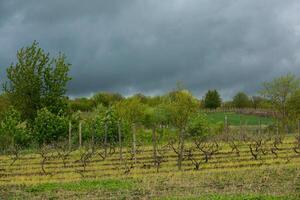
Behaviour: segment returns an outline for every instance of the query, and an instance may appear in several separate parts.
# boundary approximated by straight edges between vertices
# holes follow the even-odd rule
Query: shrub
[[[39,145],[44,143],[45,144],[50,143],[54,141],[58,141],[61,138],[63,138],[67,136],[68,130],[68,125],[67,120],[65,117],[53,114],[45,108],[42,109],[37,112],[37,116],[34,121],[33,130],[35,138]]]

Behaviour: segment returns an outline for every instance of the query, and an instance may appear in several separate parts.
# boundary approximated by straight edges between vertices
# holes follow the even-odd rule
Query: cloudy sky
[[[197,96],[201,97],[206,90],[215,88],[219,90],[224,98],[229,98],[236,92],[241,90],[253,95],[260,88],[261,82],[270,80],[275,77],[289,72],[300,75],[300,0],[163,0],[46,0],[0,0],[0,75],[2,82],[5,77],[5,70],[8,65],[16,60],[15,56],[18,49],[31,44],[35,40],[39,41],[41,47],[54,56],[59,52],[64,52],[72,65],[71,74],[73,78],[68,87],[70,96],[88,96],[98,91],[110,91],[119,92],[125,95],[141,92],[150,95],[162,93],[176,87],[176,82],[180,81]]]

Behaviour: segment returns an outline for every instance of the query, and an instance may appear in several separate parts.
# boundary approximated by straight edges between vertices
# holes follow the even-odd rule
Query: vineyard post
[[[298,120],[298,134],[300,137],[300,120]]]
[[[68,136],[69,150],[70,151],[72,147],[71,148],[72,143],[71,145],[72,130],[72,124],[70,120],[69,122],[69,132]]]
[[[82,124],[80,120],[79,122],[79,148],[83,147],[82,146]]]
[[[227,135],[228,131],[228,122],[227,115],[225,115],[225,132]]]
[[[121,132],[121,128],[120,121],[118,121],[118,132],[119,146],[119,152],[120,166],[122,163],[123,158],[122,153],[122,141]]]
[[[180,130],[179,143],[180,147],[180,151],[178,157],[179,155],[178,164],[178,169],[181,170],[182,166],[183,157],[184,149],[184,133],[183,129]]]
[[[156,165],[157,159],[157,140],[156,133],[156,129],[154,126],[152,129],[152,135],[153,149],[153,156],[155,165]]]
[[[106,121],[105,123],[105,127],[104,140],[104,145],[105,151],[104,154],[105,152],[105,157],[107,157],[107,133],[108,129]]]
[[[132,135],[133,139],[132,137],[133,141],[133,150],[132,148],[133,152],[134,158],[133,157],[134,161],[134,164],[136,164],[136,130],[135,123],[133,123],[132,126]]]
[[[277,119],[276,131],[277,137],[279,134],[279,123]]]
[[[240,134],[242,134],[242,124],[241,115],[239,118],[239,124]]]
[[[262,124],[261,123],[261,119],[259,119],[259,134],[261,134]]]

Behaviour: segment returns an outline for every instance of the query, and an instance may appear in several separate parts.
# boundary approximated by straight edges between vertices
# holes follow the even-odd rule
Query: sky
[[[68,62],[72,64],[70,72],[72,79],[68,85],[68,95],[72,97],[90,96],[96,92],[103,91],[119,92],[126,96],[136,93],[143,93],[147,95],[158,95],[176,88],[176,83],[180,82],[196,96],[202,97],[208,89],[217,89],[224,99],[231,98],[237,91],[244,91],[251,95],[256,94],[261,88],[262,82],[269,81],[276,77],[289,73],[300,75],[300,0],[175,0],[50,0],[0,0],[0,81],[5,81],[6,74],[5,70],[12,62],[16,62],[16,51],[22,47],[31,45],[34,40],[38,41],[40,46],[53,57],[62,51],[67,57]]]

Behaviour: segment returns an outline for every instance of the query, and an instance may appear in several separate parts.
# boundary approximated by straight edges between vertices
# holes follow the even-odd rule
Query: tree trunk
[[[79,125],[79,148],[83,147],[82,146],[82,124],[80,120]]]
[[[69,147],[69,151],[71,151],[72,147],[71,141],[72,133],[72,124],[70,120],[69,123],[69,128],[68,139]]]
[[[121,130],[121,126],[119,121],[118,123],[118,132],[119,146],[119,152],[120,166],[122,163],[123,158],[122,147],[122,141]]]
[[[104,132],[105,130],[104,137],[104,151],[105,149],[104,155],[106,159],[107,156],[107,134],[108,130],[106,129],[108,129],[107,124],[105,121],[105,128]]]
[[[178,157],[178,169],[181,170],[182,168],[183,155],[184,151],[184,132],[182,128],[180,131],[180,136],[179,141],[180,149]]]

